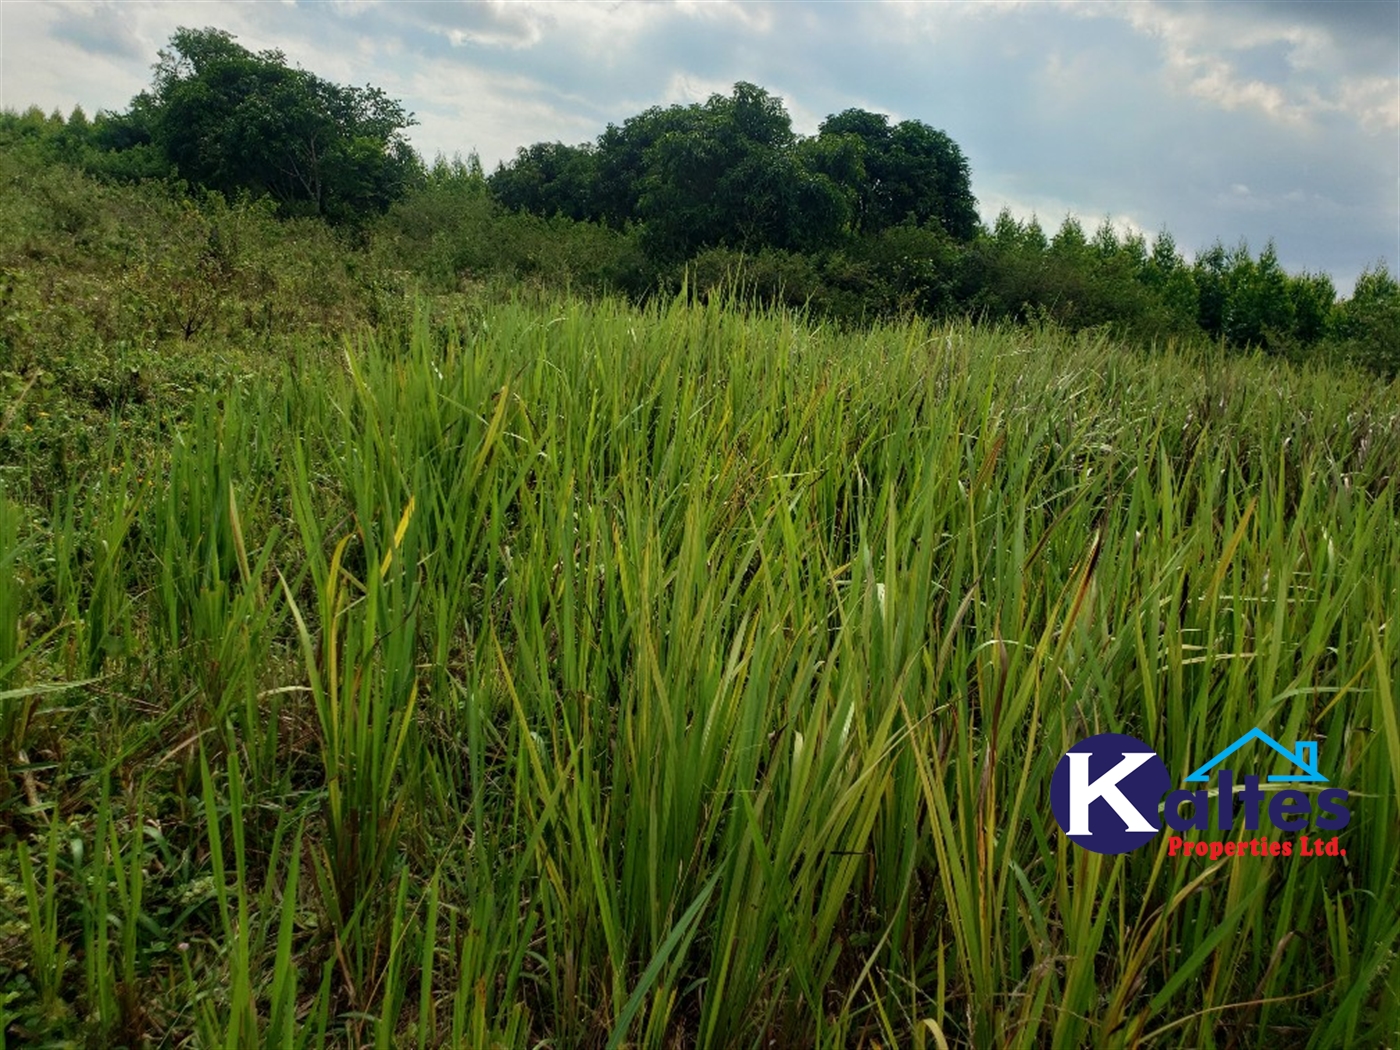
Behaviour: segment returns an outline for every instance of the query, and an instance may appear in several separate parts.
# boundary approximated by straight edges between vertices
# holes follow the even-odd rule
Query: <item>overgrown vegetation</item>
[[[484,303],[447,322],[355,341],[342,370],[304,346],[283,370],[205,395],[141,477],[118,409],[96,475],[56,493],[48,509],[3,501],[6,858],[5,1025],[11,1039],[205,1045],[779,1045],[1382,1044],[1397,1024],[1397,636],[1397,394],[1354,375],[1140,353],[1054,334],[900,324],[842,337],[781,314],[747,315],[717,302],[636,309],[611,302]],[[1067,845],[1047,815],[1049,772],[1065,746],[1093,730],[1128,730],[1187,765],[1257,724],[1285,739],[1321,739],[1323,759],[1356,800],[1344,860],[1310,863],[1182,863],[1155,846],[1111,861]],[[17,405],[6,432],[34,418]]]
[[[514,279],[522,274],[633,297],[675,293],[684,281],[708,291],[741,281],[747,298],[804,307],[836,322],[857,324],[913,313],[935,320],[1052,321],[1073,331],[1098,328],[1130,340],[1207,340],[1238,350],[1260,349],[1293,360],[1358,363],[1388,377],[1400,372],[1400,285],[1380,262],[1365,269],[1350,297],[1341,301],[1327,274],[1286,274],[1271,243],[1255,256],[1245,244],[1205,246],[1188,262],[1165,229],[1151,239],[1120,232],[1106,218],[1090,236],[1073,215],[1050,237],[1035,218],[1023,222],[1004,212],[987,228],[978,219],[970,167],[956,142],[927,123],[853,109],[827,117],[814,137],[797,135],[782,100],[747,82],[700,104],[651,107],[583,144],[535,143],[487,177],[474,159],[425,165],[403,138],[414,117],[379,89],[338,86],[288,64],[280,52],[251,53],[223,31],[180,29],[159,56],[151,86],[124,113],[0,115],[0,144],[110,180],[177,179],[194,192],[267,198],[280,216],[319,216],[363,242],[370,227],[395,245],[401,266],[448,290],[489,273]]]
[[[1398,719],[1400,380],[1391,377],[1397,289],[1375,271],[1340,305],[1324,279],[1286,276],[1269,253],[1206,253],[1189,265],[1161,238],[1151,249],[1066,225],[1055,238],[1008,217],[963,239],[937,224],[879,220],[823,251],[717,242],[659,261],[645,226],[502,208],[479,165],[438,162],[382,214],[333,224],[260,197],[116,175],[67,121],[30,114],[2,121],[0,237],[0,1046],[584,1047],[765,1046],[1381,1046],[1400,1041],[1400,731]],[[1321,764],[1352,797],[1345,858],[1181,861],[1159,843],[1113,858],[1068,845],[1049,812],[1050,772],[1067,746],[1096,731],[1132,732],[1165,755],[1175,778],[1256,725],[1282,740],[1318,740]],[[1239,772],[1279,771],[1262,748]]]

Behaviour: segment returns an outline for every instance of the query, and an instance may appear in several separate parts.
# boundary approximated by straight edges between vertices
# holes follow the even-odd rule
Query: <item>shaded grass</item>
[[[115,435],[103,477],[63,492],[44,515],[0,503],[0,566],[18,585],[0,601],[0,655],[36,638],[6,678],[4,819],[17,846],[5,869],[5,1029],[10,1040],[317,1046],[1378,1045],[1396,1039],[1400,748],[1394,705],[1400,398],[1356,375],[1138,354],[1087,336],[903,324],[838,335],[786,314],[751,314],[710,304],[492,303],[455,326],[419,325],[350,344],[339,371],[309,353],[282,376],[199,399],[156,472],[139,480]],[[1063,750],[1092,731],[1132,732],[1159,750],[1177,777],[1254,725],[1283,740],[1318,739],[1322,766],[1353,796],[1345,859],[1183,862],[1158,845],[1106,859],[1067,845],[1048,812],[1049,775]]]

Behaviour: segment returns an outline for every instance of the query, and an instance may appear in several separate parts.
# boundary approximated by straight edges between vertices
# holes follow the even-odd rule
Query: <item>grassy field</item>
[[[721,304],[493,300],[348,339],[340,357],[311,348],[191,399],[182,417],[138,437],[118,404],[88,472],[55,489],[48,459],[11,463],[0,514],[0,1030],[6,1045],[359,1047],[1394,1046],[1400,1041],[1400,736],[1395,712],[1400,659],[1400,387],[1355,374],[1124,349],[1093,337],[900,323],[849,334]],[[1067,746],[1099,730],[1136,734],[1164,755],[1175,779],[1255,725],[1286,741],[1318,739],[1323,767],[1352,795],[1345,857],[1251,862],[1168,857],[1166,842],[1107,858],[1066,842],[1049,810],[1050,773]],[[0,409],[0,430],[43,427],[31,395],[17,385]]]

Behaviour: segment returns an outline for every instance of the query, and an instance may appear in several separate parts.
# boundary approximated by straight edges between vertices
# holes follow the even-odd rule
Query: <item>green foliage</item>
[[[45,505],[105,451],[106,428],[116,419],[143,446],[168,441],[170,425],[186,413],[192,394],[279,369],[291,344],[311,339],[333,346],[342,331],[372,318],[386,295],[387,278],[365,272],[324,222],[277,220],[270,201],[229,203],[216,193],[193,199],[182,189],[155,182],[134,186],[102,182],[63,166],[42,162],[31,151],[0,152],[0,178],[13,191],[0,198],[0,419],[15,409],[9,427],[0,427],[0,483]]]
[[[945,134],[918,120],[906,120],[892,127],[885,116],[856,108],[827,118],[820,127],[818,138],[856,144],[860,164],[845,167],[848,180],[842,183],[856,195],[856,225],[861,231],[874,234],[895,225],[937,223],[954,239],[967,242],[977,231],[976,201],[970,189],[970,168],[959,147]]]
[[[68,1046],[754,1046],[1388,1045],[1400,1015],[1397,670],[1400,283],[1378,266],[1339,304],[1325,276],[1283,274],[1272,251],[1210,249],[1187,266],[1166,232],[1152,242],[1067,221],[1054,236],[1007,213],[966,241],[941,216],[860,191],[872,158],[934,166],[948,144],[869,113],[799,142],[775,98],[744,85],[701,106],[651,110],[563,161],[597,163],[590,221],[505,208],[475,158],[438,161],[353,239],[269,200],[140,175],[166,176],[154,93],[120,116],[0,115],[0,468],[0,1044]],[[1055,757],[1091,730],[1131,731],[1168,754],[1210,753],[1256,724],[1284,739],[1313,739],[1355,802],[1343,863],[1189,865],[1150,847],[1109,863],[1066,845],[1043,808]],[[191,37],[164,74],[178,95],[222,63],[252,62],[255,84],[306,86],[218,35]],[[709,248],[653,219],[631,226],[663,167],[700,185]],[[1201,331],[1268,352],[1229,358],[1189,337]],[[711,157],[748,165],[751,185],[705,176]],[[1021,327],[931,322],[971,311]]]
[[[609,128],[591,145],[540,144],[520,150],[512,164],[500,166],[490,179],[493,195],[508,208],[606,222],[616,227],[641,224],[647,253],[667,265],[713,247],[758,251],[768,248],[820,253],[842,245],[854,232],[875,236],[896,225],[937,225],[956,240],[969,240],[978,224],[966,160],[948,136],[914,120],[890,126],[884,116],[854,110],[828,119],[817,137],[800,140],[780,99],[753,84],[739,82],[728,96],[716,94],[703,104],[654,108]]]
[[[686,107],[667,131],[646,147],[634,218],[642,224],[649,252],[662,259],[682,259],[707,246],[803,248],[827,244],[842,220],[837,190],[823,174],[803,171],[793,151],[795,137],[782,101],[753,85],[740,82],[730,96],[713,95],[705,104]]]
[[[104,177],[127,181],[177,176],[200,191],[215,190],[232,199],[241,194],[272,197],[283,216],[320,215],[334,222],[358,222],[383,211],[422,179],[422,165],[402,134],[415,120],[380,88],[337,86],[304,70],[288,67],[281,51],[249,52],[222,30],[180,28],[159,56],[151,89],[136,96],[125,113],[101,113],[90,122],[80,108],[66,121],[57,113],[47,118],[36,110],[0,116],[0,138],[34,152],[47,161],[68,164]]]
[[[224,31],[181,29],[172,36],[168,49],[161,52],[148,102],[142,104],[153,141],[183,178],[229,195],[242,191],[273,196],[286,214],[318,214],[340,222],[382,210],[404,193],[418,175],[418,161],[401,133],[414,123],[412,116],[380,89],[336,86],[304,70],[289,68],[279,51],[249,52]]]
[[[1327,334],[1337,302],[1335,286],[1330,277],[1323,273],[1306,273],[1287,277],[1288,294],[1292,309],[1294,338],[1304,346],[1312,346]]]
[[[587,145],[575,147],[557,143],[538,143],[520,149],[510,166],[501,165],[489,180],[490,191],[502,205],[513,210],[524,210],[547,218],[560,215],[577,220],[593,219],[599,214],[594,192],[597,179],[597,160],[595,151]]]
[[[1245,245],[1241,244],[1229,255],[1226,304],[1222,319],[1222,334],[1232,344],[1277,349],[1293,328],[1293,304],[1289,294],[1287,276],[1279,265],[1272,241],[1256,260],[1251,259]]]
[[[849,1045],[1275,1045],[1283,1037],[1347,1046],[1385,1044],[1394,1025],[1400,759],[1393,690],[1400,644],[1383,626],[1398,597],[1396,392],[1356,372],[1128,349],[1097,337],[907,321],[843,333],[777,312],[732,310],[720,296],[633,308],[615,300],[480,301],[350,341],[340,365],[309,341],[279,370],[197,397],[146,482],[133,474],[119,421],[96,471],[66,488],[52,520],[0,508],[0,571],[24,576],[27,651],[5,688],[47,685],[5,770],[0,891],[10,908],[0,945],[4,1029],[9,1042],[226,1046]],[[1067,744],[1098,728],[1134,733],[1169,755],[1211,752],[1256,724],[1284,739],[1313,738],[1354,803],[1344,862],[1185,864],[1157,845],[1108,863],[1065,844],[1043,808],[1052,768]],[[764,263],[797,274],[808,258],[788,253]]]
[[[937,224],[923,227],[908,224],[883,230],[879,235],[855,239],[845,250],[818,256],[769,248],[751,254],[718,247],[701,252],[673,275],[668,287],[679,290],[683,274],[691,287],[707,295],[717,292],[761,305],[780,304],[809,311],[815,316],[853,323],[869,322],[879,318],[918,315],[934,317],[955,315],[967,276],[963,257],[950,237]]]
[[[1334,331],[1337,338],[1337,352],[1342,356],[1390,377],[1400,376],[1400,284],[1382,263],[1366,270],[1358,277],[1352,297],[1341,304],[1334,314]]]
[[[1393,297],[1364,287],[1354,305],[1341,305],[1327,276],[1284,273],[1271,243],[1256,259],[1243,243],[1229,251],[1217,242],[1186,265],[1169,234],[1121,237],[1107,219],[1090,235],[1073,215],[1049,238],[1035,218],[1020,223],[1005,211],[985,230],[979,226],[966,158],[948,136],[924,123],[853,109],[828,117],[813,137],[796,136],[781,99],[745,81],[701,104],[654,107],[605,130],[593,144],[537,143],[485,178],[476,159],[423,166],[402,137],[413,118],[377,88],[342,88],[286,64],[280,52],[252,53],[223,31],[180,29],[161,53],[151,90],[138,95],[124,114],[0,114],[0,142],[35,164],[70,165],[109,181],[164,180],[169,195],[188,193],[202,211],[216,190],[228,203],[268,194],[282,216],[314,216],[357,226],[357,272],[373,319],[402,310],[404,285],[416,281],[442,295],[498,280],[623,292],[636,299],[679,291],[688,273],[706,289],[736,278],[755,302],[801,304],[822,316],[854,322],[916,311],[928,317],[1053,322],[1072,330],[1099,329],[1147,341],[1209,339],[1237,351],[1262,350],[1296,360],[1349,360],[1388,376],[1396,367]],[[177,262],[169,287],[189,301],[172,312],[186,339],[217,314],[225,279]],[[68,232],[94,220],[76,203],[61,220]]]
[[[957,314],[966,283],[965,259],[952,237],[935,221],[919,227],[911,222],[883,229],[877,236],[864,238],[852,245],[846,254],[849,260],[868,274],[868,285],[860,295],[862,306],[876,315],[917,314],[932,317],[951,317]]]
[[[1194,286],[1169,237],[1159,238],[1150,257],[1140,238],[1120,239],[1109,223],[1102,223],[1091,242],[1085,235],[1081,224],[1070,215],[1049,241],[1035,218],[1022,223],[1003,210],[989,234],[976,241],[969,251],[964,294],[979,315],[1025,322],[1042,318],[1075,330],[1105,327],[1121,335],[1146,340],[1196,338]]]
[[[527,282],[538,285],[596,291],[615,290],[639,294],[652,288],[654,272],[640,250],[637,233],[617,231],[599,224],[575,222],[561,215],[548,220],[526,212],[507,212],[489,194],[480,173],[462,168],[430,175],[426,186],[395,205],[373,229],[367,262],[370,273],[408,275],[433,292],[450,293],[492,282]]]
[[[1159,296],[1169,316],[1173,318],[1178,327],[1185,325],[1195,326],[1200,315],[1200,294],[1190,268],[1185,265],[1169,232],[1163,230],[1154,239],[1151,253],[1140,268],[1140,280]]]

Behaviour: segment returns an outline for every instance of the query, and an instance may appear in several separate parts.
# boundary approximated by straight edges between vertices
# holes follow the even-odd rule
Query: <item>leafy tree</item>
[[[1119,247],[1118,257],[1129,267],[1134,277],[1141,281],[1144,276],[1148,263],[1148,251],[1144,237],[1140,233],[1132,232],[1125,237]]]
[[[1192,269],[1185,264],[1176,248],[1175,242],[1170,233],[1164,230],[1155,237],[1150,255],[1145,261],[1140,272],[1142,282],[1158,296],[1163,305],[1172,326],[1184,329],[1197,327],[1200,311],[1200,302],[1195,278]]]
[[[1211,247],[1198,254],[1193,266],[1193,276],[1198,295],[1198,306],[1197,321],[1200,328],[1212,338],[1218,338],[1224,334],[1225,317],[1229,292],[1228,274],[1230,269],[1230,257],[1220,242],[1216,241]]]
[[[1019,244],[1022,232],[1021,224],[1016,221],[1009,208],[1003,207],[994,221],[990,236],[990,241],[999,248],[1008,251],[1014,250]]]
[[[1145,262],[1142,279],[1150,288],[1159,289],[1164,287],[1172,275],[1185,267],[1171,234],[1164,229],[1154,239],[1151,251]]]
[[[907,120],[891,127],[886,116],[859,109],[850,109],[827,118],[819,127],[819,138],[852,136],[861,143],[864,180],[847,187],[856,191],[858,230],[869,234],[909,221],[920,224],[935,220],[956,240],[968,242],[978,230],[976,200],[971,191],[969,165],[957,144],[945,134],[918,120]]]
[[[796,149],[798,162],[806,173],[825,177],[834,193],[840,212],[838,225],[842,235],[856,232],[856,224],[860,207],[860,191],[868,177],[864,164],[864,145],[857,135],[827,135],[805,138],[798,142]]]
[[[956,241],[935,221],[921,227],[908,223],[886,229],[877,236],[863,239],[855,254],[869,263],[874,280],[875,304],[883,313],[916,311],[927,316],[941,317],[956,313],[966,267],[964,254]]]
[[[648,165],[648,150],[664,136],[673,133],[685,134],[694,124],[697,107],[677,107],[653,107],[625,121],[621,126],[610,124],[597,140],[597,181],[594,194],[595,206],[600,219],[619,228],[636,221]]]
[[[1049,244],[1043,229],[1036,216],[1032,216],[1021,228],[1020,247],[1023,251],[1033,255],[1039,255],[1047,251]]]
[[[525,148],[491,177],[492,195],[512,209],[605,222],[619,228],[638,223],[648,250],[658,260],[674,262],[708,246],[829,252],[856,236],[872,236],[897,225],[934,225],[965,244],[979,229],[967,163],[958,147],[944,134],[916,120],[891,126],[886,116],[853,109],[828,119],[818,136],[807,140],[795,135],[782,100],[752,83],[738,82],[729,95],[714,94],[705,103],[652,108],[604,131],[593,146],[568,147],[554,142]]]
[[[1247,246],[1242,243],[1230,254],[1227,280],[1228,294],[1222,325],[1227,341],[1236,346],[1258,345],[1274,350],[1282,349],[1292,331],[1294,316],[1293,304],[1289,296],[1287,276],[1279,263],[1274,245],[1271,241],[1256,261],[1251,259]]]
[[[488,191],[488,181],[484,173],[479,155],[473,149],[464,160],[458,152],[450,161],[440,152],[425,173],[425,186],[442,186],[447,185],[468,187],[472,196],[485,196]]]
[[[126,119],[115,122],[108,133],[117,146],[152,141],[182,178],[229,195],[242,191],[273,196],[287,213],[321,214],[333,220],[347,220],[385,209],[420,176],[420,165],[402,133],[415,122],[401,104],[377,88],[337,86],[307,71],[289,67],[281,51],[250,52],[222,30],[180,28],[160,53],[151,90],[137,97]]]
[[[1109,262],[1115,260],[1123,250],[1125,246],[1120,240],[1109,219],[1105,218],[1097,228],[1091,242],[1095,254],[1100,262]]]
[[[1394,376],[1400,373],[1400,285],[1383,263],[1364,271],[1357,279],[1352,296],[1337,308],[1335,329],[1342,342],[1342,350],[1346,356],[1385,375]]]
[[[513,210],[524,210],[547,217],[561,215],[577,220],[597,219],[601,216],[594,200],[594,189],[597,182],[597,153],[591,145],[571,146],[553,141],[520,148],[510,166],[502,163],[488,180],[491,191],[500,203]]]
[[[1336,305],[1336,290],[1331,278],[1323,273],[1305,273],[1287,278],[1287,288],[1293,311],[1294,337],[1304,346],[1313,346],[1325,335]]]
[[[739,82],[730,96],[713,95],[706,103],[645,113],[634,125],[630,120],[619,135],[611,128],[600,141],[600,168],[616,181],[604,188],[604,195],[620,201],[635,195],[634,217],[644,225],[646,244],[658,258],[678,259],[706,246],[800,249],[816,249],[831,243],[849,214],[842,191],[823,171],[805,166],[783,102],[755,85]]]
[[[790,120],[780,100],[751,84],[739,83],[730,97],[714,95],[705,104],[688,107],[684,124],[661,135],[645,151],[645,171],[637,211],[656,250],[663,255],[685,255],[706,244],[787,246],[786,226],[791,217],[791,187],[785,184],[796,168],[781,154],[794,140]]]

